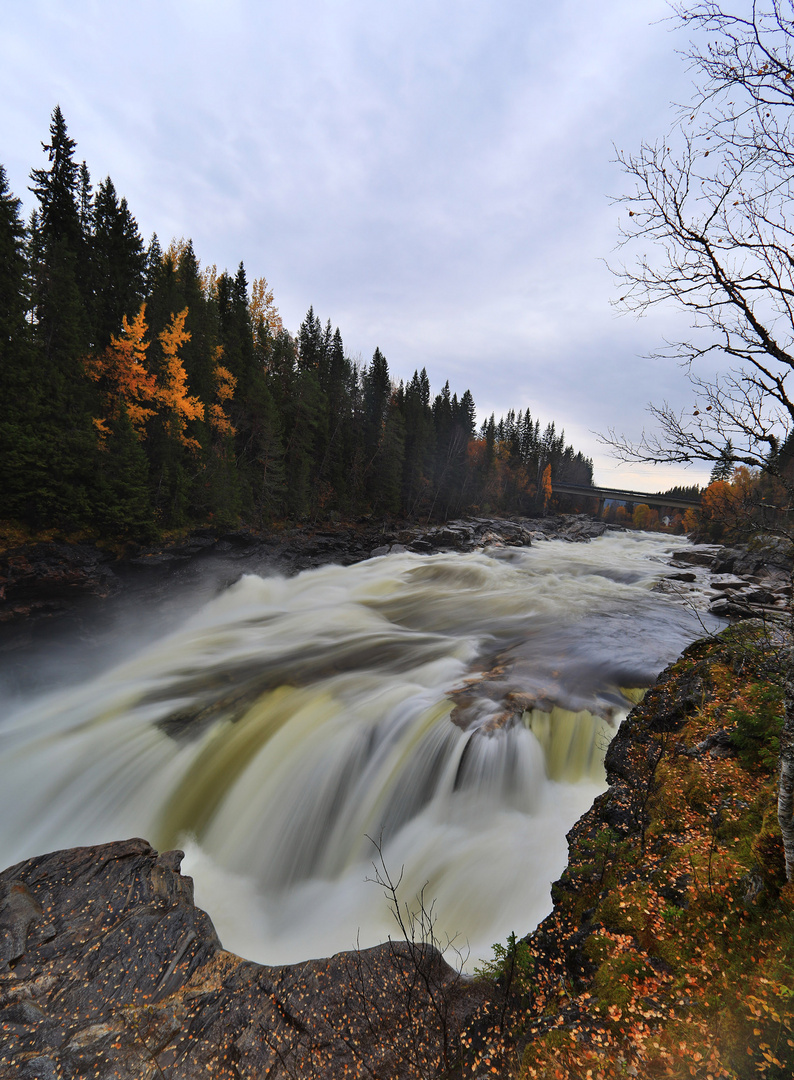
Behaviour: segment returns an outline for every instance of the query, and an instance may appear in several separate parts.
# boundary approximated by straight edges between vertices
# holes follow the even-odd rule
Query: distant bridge
[[[652,506],[687,509],[688,508],[698,508],[700,504],[700,496],[688,498],[679,496],[652,494],[640,492],[556,482],[552,478],[552,489],[554,494],[567,494],[590,498],[598,500],[598,515],[602,511],[605,501],[610,500],[614,501]]]

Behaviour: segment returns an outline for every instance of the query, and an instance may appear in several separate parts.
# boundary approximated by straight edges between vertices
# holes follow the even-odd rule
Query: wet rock
[[[683,564],[707,567],[714,566],[721,548],[715,545],[695,545],[690,548],[676,549],[674,558],[669,565],[676,566]]]
[[[710,579],[710,587],[719,591],[731,591],[744,588],[746,583],[745,579],[729,574],[713,575]]]
[[[31,926],[42,918],[42,909],[23,882],[12,879],[0,884],[0,972],[9,969],[25,954],[28,933]]]
[[[699,756],[707,753],[714,758],[737,757],[737,749],[733,742],[731,732],[721,728],[709,734],[709,735],[689,751],[690,756]]]
[[[755,608],[749,604],[745,602],[743,598],[737,597],[730,599],[722,597],[711,603],[709,609],[712,614],[719,617],[737,620],[745,619],[753,617],[756,613]]]
[[[119,583],[111,567],[112,558],[91,545],[41,542],[18,547],[0,555],[0,621],[8,621],[16,618],[39,614],[52,614],[65,610],[82,596],[106,597],[117,591]]]
[[[792,567],[792,555],[791,542],[783,538],[775,537],[760,538],[745,546],[719,549],[714,562],[714,570],[718,573],[731,573],[745,577],[774,568],[789,573]]]
[[[607,531],[608,527],[605,522],[593,519],[585,515],[578,515],[565,518],[563,527],[560,532],[561,539],[576,541],[588,540],[599,537]]]

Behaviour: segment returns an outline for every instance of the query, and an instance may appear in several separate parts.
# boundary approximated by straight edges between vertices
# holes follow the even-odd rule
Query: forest
[[[234,274],[201,265],[190,240],[173,240],[164,250],[155,234],[146,246],[129,207],[108,176],[94,188],[86,162],[80,162],[59,106],[52,113],[44,164],[29,174],[37,205],[26,223],[0,164],[0,390],[4,406],[0,422],[0,481],[4,495],[2,517],[38,534],[47,529],[112,541],[147,542],[170,532],[194,527],[267,529],[280,522],[311,523],[373,516],[439,520],[466,513],[538,513],[549,507],[555,480],[592,484],[592,462],[568,444],[553,422],[543,427],[525,406],[478,425],[472,393],[451,391],[448,383],[434,395],[425,369],[396,382],[379,347],[366,365],[347,356],[340,331],[310,309],[295,336],[283,325],[265,277],[249,280],[242,262]]]

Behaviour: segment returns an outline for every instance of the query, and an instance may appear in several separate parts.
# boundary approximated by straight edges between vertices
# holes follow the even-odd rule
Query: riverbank
[[[554,911],[524,942],[524,976],[516,982],[527,1008],[516,1010],[511,1036],[526,1077],[754,1077],[789,1078],[794,1070],[794,886],[785,882],[782,843],[776,817],[777,747],[782,714],[781,651],[790,644],[781,633],[752,620],[689,646],[624,722],[605,756],[610,788],[569,833],[569,866],[553,888]]]
[[[580,542],[601,535],[611,527],[586,515],[552,515],[538,519],[481,517],[451,521],[436,526],[364,522],[316,527],[280,529],[265,533],[244,530],[229,532],[198,531],[166,543],[114,552],[92,543],[49,540],[9,544],[0,551],[0,624],[38,618],[57,617],[84,598],[106,599],[127,588],[154,588],[167,578],[178,582],[195,580],[211,562],[227,564],[227,572],[263,572],[291,574],[330,563],[344,566],[391,551],[408,550],[420,553],[440,551],[468,551],[492,542],[523,546],[538,540],[557,538]]]
[[[428,554],[449,551],[466,552],[492,543],[521,546],[556,538],[579,543],[608,532],[608,526],[585,515],[557,515],[538,519],[481,517],[428,526],[360,522],[316,528],[282,529],[265,534],[249,531],[215,533],[204,530],[156,546],[130,549],[120,555],[92,544],[50,540],[10,545],[0,552],[0,663],[14,668],[6,683],[12,694],[77,680],[92,669],[92,657],[101,651],[125,610],[146,609],[161,627],[168,627],[188,603],[195,605],[206,602],[245,574],[289,576],[328,564],[347,566],[378,555],[404,550]],[[50,674],[52,657],[66,638],[79,644],[80,650]]]
[[[3,1024],[0,1076],[33,1080],[167,1076],[173,1080],[209,1073],[215,1078],[385,1076],[412,1077],[450,1075],[557,1078],[681,1077],[789,1077],[794,1063],[794,893],[782,876],[782,848],[775,818],[775,738],[780,709],[778,642],[752,621],[690,646],[625,720],[607,753],[609,788],[569,833],[569,862],[553,891],[553,911],[529,937],[502,945],[486,980],[464,978],[414,939],[289,967],[265,968],[224,952],[208,917],[193,905],[191,882],[179,874],[179,854],[159,855],[141,840],[32,858],[0,875],[0,1014]]]
[[[435,1075],[456,1057],[466,1075],[588,1076],[790,1076],[791,1003],[786,980],[792,967],[790,890],[781,881],[782,858],[774,813],[775,723],[780,714],[780,621],[747,623],[687,649],[622,725],[607,755],[609,789],[569,833],[569,865],[554,890],[554,911],[528,939],[501,945],[487,984],[461,979],[429,953],[378,950],[283,968],[264,968],[224,954],[204,914],[197,912],[175,856],[158,857],[143,841],[34,859],[0,877],[0,956],[8,964],[0,979],[11,1076],[125,1076],[192,1077],[199,1068],[220,1076],[337,1075]],[[665,588],[688,588],[687,570],[678,567],[659,583]],[[678,547],[693,559],[722,559],[719,551]]]

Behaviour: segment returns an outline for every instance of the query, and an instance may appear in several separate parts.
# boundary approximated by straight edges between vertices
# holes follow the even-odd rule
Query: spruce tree
[[[26,232],[20,213],[20,200],[10,192],[4,167],[0,164],[0,399],[4,403],[0,415],[0,488],[3,492],[3,514],[27,519],[29,492],[38,488],[43,478],[39,475],[38,446],[39,385],[36,375],[29,330],[26,317],[29,300],[29,285],[25,247]]]
[[[49,144],[41,144],[48,156],[49,168],[32,169],[33,190],[39,203],[32,243],[34,341],[42,410],[38,420],[38,446],[36,451],[45,480],[30,494],[37,520],[70,528],[90,522],[96,446],[91,418],[94,411],[94,396],[82,368],[90,343],[89,321],[86,298],[90,293],[86,238],[82,228],[78,203],[79,170],[74,160],[75,141],[69,138],[62,112],[57,106],[52,115]]]
[[[144,294],[147,299],[151,297],[160,274],[163,260],[163,252],[156,233],[153,233],[145,253],[144,274]]]
[[[95,349],[100,350],[108,344],[112,336],[119,333],[124,314],[130,318],[135,314],[144,295],[146,260],[142,240],[135,220],[130,212],[125,198],[119,200],[112,180],[108,176],[98,187],[94,201],[94,229],[91,247],[94,288],[92,319],[92,336]]]
[[[735,465],[733,446],[731,440],[727,439],[725,445],[720,453],[719,459],[715,462],[710,475],[710,483],[717,481],[729,481],[732,477]]]
[[[105,440],[104,449],[98,456],[97,491],[95,498],[95,520],[103,535],[118,540],[150,541],[156,538],[157,532],[149,487],[148,466],[146,454],[125,410],[121,409],[120,416],[111,421],[109,437]]]

